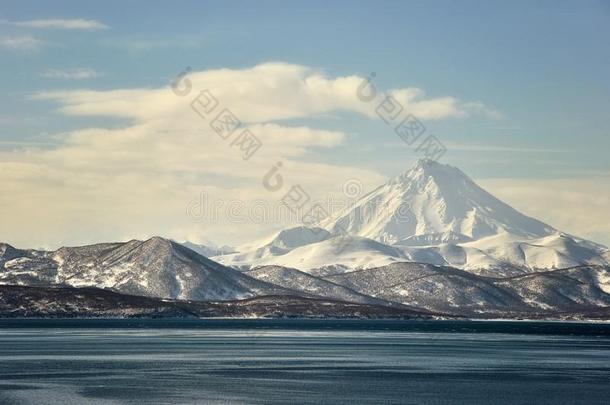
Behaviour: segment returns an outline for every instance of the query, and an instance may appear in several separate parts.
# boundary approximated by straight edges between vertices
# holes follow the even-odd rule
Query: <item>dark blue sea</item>
[[[351,405],[370,404],[610,404],[610,324],[531,322],[401,321],[217,320],[0,320],[0,404],[347,404]]]

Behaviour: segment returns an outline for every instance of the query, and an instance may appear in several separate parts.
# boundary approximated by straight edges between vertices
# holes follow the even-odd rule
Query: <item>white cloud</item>
[[[12,50],[23,51],[32,51],[37,50],[47,43],[34,37],[25,35],[27,36],[8,36],[0,37],[0,48]]]
[[[353,178],[360,179],[366,191],[384,181],[385,177],[374,171],[360,168],[356,158],[351,166],[326,163],[316,157],[315,151],[321,148],[339,150],[348,134],[318,128],[285,125],[281,120],[331,113],[342,109],[375,118],[374,107],[356,98],[356,90],[363,78],[356,76],[331,78],[307,67],[280,63],[269,63],[246,69],[223,69],[194,72],[188,76],[193,91],[186,97],[177,96],[169,87],[146,89],[120,89],[108,91],[75,90],[38,93],[34,98],[59,102],[61,113],[80,116],[105,116],[125,118],[129,121],[123,128],[88,128],[64,134],[58,146],[44,149],[31,147],[0,153],[0,171],[3,175],[3,191],[0,195],[0,208],[13,214],[2,223],[0,239],[24,246],[63,243],[72,244],[159,234],[181,239],[197,234],[220,243],[241,243],[255,239],[268,231],[282,227],[279,223],[203,223],[186,215],[186,207],[204,191],[224,201],[237,200],[246,203],[258,200],[277,202],[295,184],[301,185],[310,195],[312,200],[324,200],[330,195],[340,195],[343,182]],[[214,114],[227,107],[263,142],[260,150],[247,161],[233,142],[237,134],[225,141],[210,128],[210,117],[204,119],[193,111],[190,103],[200,90],[209,88],[220,103]],[[422,90],[395,90],[409,108],[417,110],[422,120],[462,116],[457,98],[424,98]],[[277,162],[282,162],[283,187],[277,192],[266,191],[261,180]]]
[[[44,71],[41,75],[43,77],[55,79],[78,80],[82,80],[96,78],[102,76],[102,74],[90,68],[75,68],[77,69],[64,70],[52,69],[48,69]]]
[[[14,26],[30,28],[46,29],[84,30],[91,31],[97,30],[108,29],[108,26],[98,21],[90,19],[35,19],[37,20],[19,21],[6,21],[4,22]]]
[[[171,48],[193,48],[198,47],[205,43],[205,41],[202,37],[182,36],[184,37],[160,38],[120,38],[106,39],[99,42],[103,45],[126,50],[135,53],[148,51],[156,49]]]
[[[504,114],[499,111],[489,107],[480,102],[467,102],[462,104],[463,108],[468,111],[472,114],[484,116],[493,119],[500,119],[504,118]]]
[[[330,78],[308,67],[283,63],[266,63],[247,69],[223,69],[194,72],[187,76],[194,89],[209,89],[245,122],[262,122],[318,115],[336,111],[353,111],[372,118],[378,117],[375,110],[384,93],[379,93],[378,101],[364,102],[357,97],[357,90],[364,78],[357,76]],[[102,92],[94,91],[46,92],[37,94],[38,99],[55,99],[64,105],[61,111],[73,115],[93,115],[127,117],[142,121],[153,118],[163,111],[167,112],[167,108],[185,110],[183,103],[177,102],[174,94],[167,88],[155,89],[126,89]],[[389,91],[402,105],[404,111],[412,113],[422,120],[429,120],[467,116],[471,112],[461,106],[466,104],[453,97],[425,98],[423,90],[417,88],[389,89]],[[137,104],[138,108],[125,108]]]

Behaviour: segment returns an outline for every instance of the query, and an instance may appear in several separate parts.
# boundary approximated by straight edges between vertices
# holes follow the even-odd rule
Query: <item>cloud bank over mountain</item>
[[[351,135],[340,130],[293,124],[294,119],[320,117],[341,112],[350,112],[370,118],[377,117],[374,104],[364,103],[355,94],[364,77],[354,76],[332,77],[319,70],[299,65],[271,62],[244,69],[219,69],[190,72],[179,85],[189,84],[188,96],[177,95],[171,87],[100,90],[72,90],[39,92],[32,96],[34,101],[54,103],[58,113],[71,117],[103,117],[113,120],[103,127],[90,127],[54,135],[58,146],[49,148],[25,147],[21,149],[0,152],[0,165],[4,178],[4,192],[0,198],[3,208],[15,214],[4,221],[5,239],[22,246],[46,246],[50,243],[69,244],[140,237],[157,234],[196,241],[209,233],[222,242],[231,236],[231,242],[250,240],[281,224],[262,224],[198,223],[186,214],[186,207],[204,191],[217,199],[241,201],[246,204],[261,200],[277,202],[292,184],[298,184],[308,190],[312,198],[324,199],[339,192],[346,179],[357,178],[364,186],[371,186],[383,180],[382,173],[359,166],[354,160],[351,164],[338,163],[317,156],[320,151],[338,150]],[[208,89],[223,107],[228,109],[262,142],[262,146],[248,161],[231,141],[223,139],[210,128],[210,121],[193,110],[191,103],[203,89]],[[472,112],[469,104],[451,96],[426,97],[422,89],[407,87],[386,90],[421,119],[431,120],[464,117]],[[271,194],[261,186],[261,180],[276,162],[282,162],[282,175],[286,182],[284,191]]]

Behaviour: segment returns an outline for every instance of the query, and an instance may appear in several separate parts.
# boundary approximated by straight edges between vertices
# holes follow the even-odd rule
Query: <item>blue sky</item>
[[[443,160],[458,166],[493,192],[525,212],[573,232],[608,243],[610,228],[598,224],[610,222],[605,208],[610,200],[610,160],[606,155],[610,147],[610,81],[607,74],[610,64],[610,1],[521,1],[305,2],[177,2],[109,1],[97,3],[73,1],[5,2],[0,11],[0,87],[0,155],[5,163],[23,164],[25,158],[41,150],[66,149],[65,134],[89,128],[119,129],[131,125],[133,119],[119,114],[74,114],[57,111],[68,103],[65,98],[36,96],[42,93],[90,90],[102,92],[121,89],[159,89],[187,66],[200,73],[220,69],[248,69],[271,61],[308,67],[330,78],[376,73],[375,85],[382,89],[419,88],[429,100],[447,97],[483,107],[483,112],[470,111],[463,117],[449,116],[421,120],[449,149]],[[387,124],[360,113],[341,108],[274,120],[285,125],[346,133],[340,147],[309,147],[298,159],[341,167],[357,166],[370,172],[370,182],[402,172],[418,157],[413,148],[402,144]],[[84,241],[85,237],[49,232],[39,239],[31,239],[10,228],[0,238],[35,244]],[[198,231],[184,226],[167,230],[172,218],[168,207],[165,218],[146,231],[188,237]],[[30,22],[34,21],[67,20],[90,20],[91,28],[70,28]],[[9,208],[32,195],[25,186],[15,188],[13,199],[4,201]],[[124,228],[116,234],[108,230],[94,237],[127,238],[138,232]],[[576,204],[591,212],[584,218],[561,214]],[[556,214],[542,207],[557,204]],[[67,168],[52,167],[68,177]],[[74,223],[67,219],[61,223],[69,228]],[[69,214],[50,211],[49,216]],[[11,166],[13,174],[23,166]],[[230,235],[219,238],[230,243]],[[50,191],[43,198],[54,198]]]

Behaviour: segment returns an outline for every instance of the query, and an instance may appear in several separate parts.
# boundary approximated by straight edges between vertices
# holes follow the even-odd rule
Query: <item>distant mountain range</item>
[[[608,318],[610,314],[610,256],[606,247],[556,230],[552,227],[518,212],[484,191],[458,169],[423,159],[407,172],[359,199],[352,207],[311,228],[302,226],[284,230],[263,242],[236,249],[180,243],[158,237],[145,240],[61,248],[55,251],[20,249],[0,243],[0,316],[234,316],[385,317],[564,318]],[[338,238],[346,238],[350,239],[337,252]]]
[[[531,273],[517,276],[487,277],[452,267],[418,263],[395,263],[375,268],[353,270],[324,268],[308,273],[296,269],[279,266],[268,266],[242,271],[223,266],[173,241],[155,237],[148,240],[65,248],[51,252],[17,249],[5,244],[0,245],[0,292],[0,316],[43,316],[46,310],[49,316],[166,316],[195,316],[286,316],[381,317],[435,316],[440,317],[480,317],[581,318],[603,313],[610,307],[610,267],[594,265]],[[259,305],[251,313],[241,300]],[[190,302],[181,307],[171,306],[170,302]],[[6,291],[13,294],[13,300],[6,301]],[[139,301],[125,296],[152,299],[148,301]],[[204,301],[217,303],[213,307],[202,305]],[[264,298],[265,306],[256,300]],[[21,290],[25,285],[34,289]],[[240,310],[230,310],[240,304]],[[119,295],[108,295],[105,290]],[[315,306],[308,310],[307,303]]]

